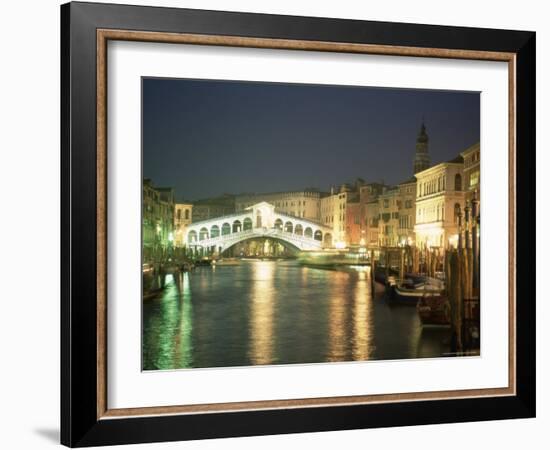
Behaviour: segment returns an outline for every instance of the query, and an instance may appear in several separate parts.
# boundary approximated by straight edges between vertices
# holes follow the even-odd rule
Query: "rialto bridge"
[[[332,229],[318,223],[276,212],[274,206],[266,202],[262,202],[251,206],[242,212],[193,223],[186,228],[185,235],[185,242],[188,247],[194,249],[203,249],[211,253],[216,253],[220,254],[234,245],[250,239],[261,238],[271,238],[279,241],[284,245],[290,246],[299,250],[318,250],[332,246]]]

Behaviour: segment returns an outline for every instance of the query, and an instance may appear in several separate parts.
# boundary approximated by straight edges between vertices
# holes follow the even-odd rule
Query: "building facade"
[[[346,222],[347,214],[346,210],[348,202],[355,202],[357,198],[357,192],[353,192],[350,185],[342,184],[339,189],[331,188],[331,192],[320,199],[321,223],[326,226],[332,228],[332,240],[335,247],[343,248],[349,245],[346,233]]]
[[[379,196],[385,191],[386,187],[383,183],[375,183],[366,183],[359,187],[359,199],[361,206],[361,214],[362,218],[361,227],[361,239],[363,239],[367,247],[374,247],[378,246],[379,225],[379,203],[378,205]]]
[[[387,247],[397,246],[399,242],[398,227],[399,229],[399,201],[400,195],[398,186],[388,188],[378,197],[379,219],[378,242],[380,246]]]
[[[380,211],[378,197],[377,199],[370,201],[364,205],[364,211],[365,233],[366,245],[369,247],[377,247],[379,244],[379,233]]]
[[[412,178],[398,185],[398,191],[397,206],[399,215],[397,232],[399,245],[413,245],[415,241],[416,207],[416,186],[417,182],[416,177],[412,177]]]
[[[480,198],[480,145],[478,142],[461,153],[461,154],[464,159],[464,190],[465,200],[469,205],[474,198],[479,202]],[[480,203],[478,203],[478,212],[479,208]]]
[[[250,194],[236,195],[235,202],[236,213],[242,211],[260,202],[266,202],[275,206],[275,210],[280,213],[292,216],[320,222],[320,203],[321,193],[316,189],[305,189],[307,190],[270,193]]]
[[[193,203],[176,203],[174,206],[174,245],[177,247],[181,247],[185,245],[185,231],[186,227],[192,223],[192,217]]]
[[[414,228],[416,237],[416,245],[421,248],[428,247],[441,247],[456,246],[458,230],[458,221],[457,216],[464,208],[463,173],[463,157],[459,156],[453,160],[439,164],[416,174],[417,181],[416,198],[416,223]]]
[[[192,215],[192,223],[197,222],[235,213],[235,196],[227,194],[217,197],[199,200],[193,202]]]
[[[366,242],[365,235],[365,231],[362,214],[362,205],[357,197],[357,201],[348,201],[345,210],[346,211],[345,224],[346,232],[345,239],[347,246],[365,246]]]
[[[144,251],[148,250],[155,251],[160,249],[164,249],[171,245],[173,241],[174,209],[174,192],[172,188],[155,188],[150,179],[144,179],[142,190],[142,242]]]

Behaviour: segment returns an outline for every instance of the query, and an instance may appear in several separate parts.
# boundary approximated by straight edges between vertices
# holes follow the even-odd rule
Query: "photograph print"
[[[142,86],[142,371],[245,366],[356,362],[426,358],[476,357],[480,355],[480,93],[476,92],[348,86],[143,77]]]

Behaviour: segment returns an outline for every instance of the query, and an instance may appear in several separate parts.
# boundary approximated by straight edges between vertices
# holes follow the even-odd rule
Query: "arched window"
[[[189,220],[189,211],[190,210],[186,209],[184,215],[185,213],[185,220]]]
[[[210,234],[211,238],[215,238],[219,236],[220,234],[219,226],[218,225],[214,225],[211,227]]]
[[[285,229],[284,227],[285,232],[293,233],[293,224],[289,221],[288,220],[285,224]]]
[[[207,228],[204,227],[200,229],[199,236],[199,240],[201,240],[208,239],[208,235],[209,235]]]
[[[192,230],[188,233],[188,243],[193,243],[197,241],[197,235],[196,231]]]
[[[232,229],[233,233],[236,233],[241,231],[242,229],[242,225],[240,221],[239,220],[235,220],[233,223]]]
[[[325,246],[330,247],[332,246],[332,235],[329,233],[325,233],[324,238],[324,242]]]
[[[281,219],[276,219],[274,223],[274,228],[280,230],[282,230],[283,226],[283,223]]]
[[[251,230],[252,228],[252,219],[248,217],[244,219],[243,224],[243,230]]]
[[[296,235],[303,235],[303,228],[301,224],[297,224],[295,227],[294,232]]]
[[[229,223],[224,223],[222,226],[222,236],[225,235],[227,235],[231,233],[231,227]]]
[[[462,189],[462,178],[460,174],[456,174],[455,177],[455,191],[461,191]]]
[[[320,230],[316,230],[314,235],[314,239],[322,242],[322,232]]]
[[[307,227],[304,232],[304,235],[307,237],[311,238],[313,235],[312,229],[309,227]]]

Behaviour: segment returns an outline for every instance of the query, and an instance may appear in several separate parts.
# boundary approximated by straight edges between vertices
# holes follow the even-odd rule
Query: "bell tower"
[[[420,131],[417,138],[416,147],[416,151],[414,161],[414,174],[424,170],[430,167],[430,158],[428,148],[429,139],[427,134],[425,125],[423,120]]]

